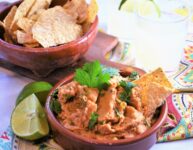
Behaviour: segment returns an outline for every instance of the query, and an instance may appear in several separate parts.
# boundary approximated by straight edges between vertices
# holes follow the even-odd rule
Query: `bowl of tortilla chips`
[[[4,8],[0,13],[0,54],[3,59],[8,62],[28,69],[32,71],[35,75],[43,77],[48,75],[51,72],[57,68],[61,68],[66,66],[70,66],[77,62],[85,53],[91,45],[95,38],[97,33],[98,17],[97,18],[98,7],[96,0],[92,0],[88,5],[85,0],[67,0],[63,1],[53,0],[24,0],[12,4]]]

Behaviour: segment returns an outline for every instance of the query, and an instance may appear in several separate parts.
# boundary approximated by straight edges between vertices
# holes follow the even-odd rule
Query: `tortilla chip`
[[[37,12],[29,17],[28,17],[30,20],[37,21],[40,15],[45,11],[47,10],[43,9],[39,9]]]
[[[15,14],[17,10],[17,6],[13,6],[3,21],[4,23],[5,30],[9,31],[13,21]]]
[[[12,26],[13,21],[17,8],[16,6],[13,6],[5,18],[4,17],[3,23],[5,31],[4,35],[4,39],[6,42],[14,44],[13,43],[13,39],[14,41],[15,37],[12,31],[14,28],[15,30],[15,26]]]
[[[63,7],[66,12],[70,15],[77,20],[77,23],[82,23],[87,19],[88,7],[88,6],[85,0],[71,0],[71,1],[69,0]]]
[[[24,44],[25,47],[32,48],[40,47],[40,44],[38,43],[32,43],[30,44]]]
[[[33,26],[35,22],[35,21],[32,20],[25,17],[21,18],[20,18],[17,23],[18,27],[23,30],[27,33],[30,33]]]
[[[26,17],[28,13],[34,4],[36,0],[24,0],[19,6],[15,14],[14,18],[14,22],[12,23],[16,23],[20,18]]]
[[[4,24],[1,20],[0,22],[0,26],[4,28],[5,28],[4,25]]]
[[[88,13],[87,22],[92,23],[93,23],[97,15],[99,8],[96,0],[91,0],[90,4],[88,8]]]
[[[32,34],[28,33],[25,33],[19,30],[17,30],[16,33],[17,38],[17,42],[20,44],[30,44],[38,42],[37,41],[33,39]]]
[[[132,82],[134,83],[141,86],[145,86],[145,84],[153,82],[158,83],[158,84],[168,88],[172,90],[174,90],[172,85],[163,71],[162,68],[159,68],[157,69],[152,72],[148,73],[144,75],[139,79]]]
[[[74,40],[78,38],[82,35],[82,30],[81,26],[76,24],[74,19],[66,13],[62,7],[60,6],[56,6],[54,7],[49,9],[43,12],[40,16],[37,21],[34,25],[32,29],[33,38],[39,42],[42,46],[46,48],[47,47],[55,46],[69,42]]]
[[[14,41],[17,41],[16,36],[17,35],[13,33],[17,32],[15,31],[18,30],[17,21],[21,18],[25,17],[33,5],[35,1],[36,0],[24,0],[18,7],[14,16],[13,21],[10,28],[11,28],[10,34],[12,35],[12,39],[14,39]]]
[[[84,22],[82,25],[83,33],[87,33],[89,30],[91,26],[91,23],[87,22]]]
[[[9,43],[14,44],[14,43],[11,38],[9,34],[6,32],[5,32],[3,36],[5,41]]]
[[[28,13],[27,17],[29,17],[35,14],[41,9],[45,9],[49,8],[49,4],[50,5],[52,0],[36,0],[34,4]]]
[[[32,16],[28,17],[30,20],[37,21],[39,17],[39,15],[37,14],[33,14]]]
[[[159,107],[165,102],[167,97],[172,93],[172,91],[171,89],[154,82],[150,82],[145,85],[147,86],[139,86],[141,89],[141,99],[143,111],[144,116],[150,120],[153,116],[153,115],[158,107]]]
[[[159,68],[154,71],[146,74],[139,79],[132,82],[134,83],[141,88],[141,100],[142,104],[143,112],[146,118],[149,118],[149,121],[153,115],[158,107],[162,105],[168,96],[173,92],[173,88],[171,84],[165,74],[161,68]]]

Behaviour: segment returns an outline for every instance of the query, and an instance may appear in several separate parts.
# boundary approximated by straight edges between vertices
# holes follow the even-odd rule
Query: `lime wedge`
[[[174,10],[175,13],[182,16],[186,16],[185,17],[189,15],[189,10],[186,8],[178,8]]]
[[[149,15],[153,16],[157,15],[159,17],[161,16],[161,12],[159,7],[155,2],[154,0],[141,0],[138,5],[138,10],[140,15],[145,16],[151,16]]]
[[[49,128],[45,112],[36,96],[33,94],[26,98],[17,106],[16,107],[12,114],[11,120],[11,124],[13,132],[18,136],[24,139],[29,140],[36,140],[49,134]]]
[[[17,105],[24,99],[30,95],[34,93],[37,96],[43,106],[45,104],[46,98],[49,92],[52,87],[52,85],[51,84],[47,82],[40,81],[38,82],[33,82],[26,85],[20,93],[18,97],[17,96],[16,105]]]
[[[125,0],[127,1],[122,0],[122,4],[121,2],[119,10],[120,9],[121,11],[130,12],[131,13],[135,11],[137,5],[137,1],[135,0]]]
[[[174,10],[175,13],[182,16],[187,17],[190,13],[188,9],[189,8],[178,8]],[[192,22],[193,20],[193,16],[189,19],[191,19]],[[193,9],[193,8],[192,7],[192,9]]]

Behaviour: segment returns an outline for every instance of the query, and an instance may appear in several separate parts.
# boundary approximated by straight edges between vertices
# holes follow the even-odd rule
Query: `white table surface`
[[[0,68],[0,119],[1,117],[0,126],[0,136],[4,130],[5,131],[10,122],[10,119],[11,113],[14,108],[14,106],[16,98],[23,87],[28,83],[32,81],[32,80],[21,76],[2,68]],[[189,139],[187,140],[183,140],[179,141],[171,142],[156,144],[150,149],[153,150],[193,150],[193,139]],[[99,5],[100,7],[99,16],[100,20],[100,24],[99,26],[105,29],[107,28],[106,24],[106,20],[111,16],[108,16],[108,8],[112,6],[112,3],[114,6],[116,2],[117,4],[119,0],[98,0]],[[6,0],[10,2],[16,1],[14,0]],[[0,0],[0,2],[3,1],[5,0]]]

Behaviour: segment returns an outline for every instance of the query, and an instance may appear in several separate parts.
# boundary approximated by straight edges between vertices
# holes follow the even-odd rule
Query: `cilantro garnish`
[[[122,81],[121,80],[120,85],[124,90],[120,95],[120,97],[119,95],[120,100],[125,101],[128,105],[130,103],[130,99],[132,87],[133,89],[135,86],[133,83],[129,82]]]
[[[58,101],[58,89],[57,89],[52,93],[51,97],[50,108],[51,109],[53,113],[58,114],[62,111],[61,106],[61,105]]]
[[[108,84],[109,84],[110,75],[108,73],[104,73],[102,72],[102,68],[99,62],[100,61],[93,61],[95,62],[87,63],[80,69],[77,69],[75,73],[75,77],[74,79],[82,85],[87,85],[88,87],[97,88],[100,90],[103,89],[104,86]]]
[[[88,128],[90,130],[92,130],[96,124],[98,120],[99,115],[97,113],[93,112],[90,117]]]

